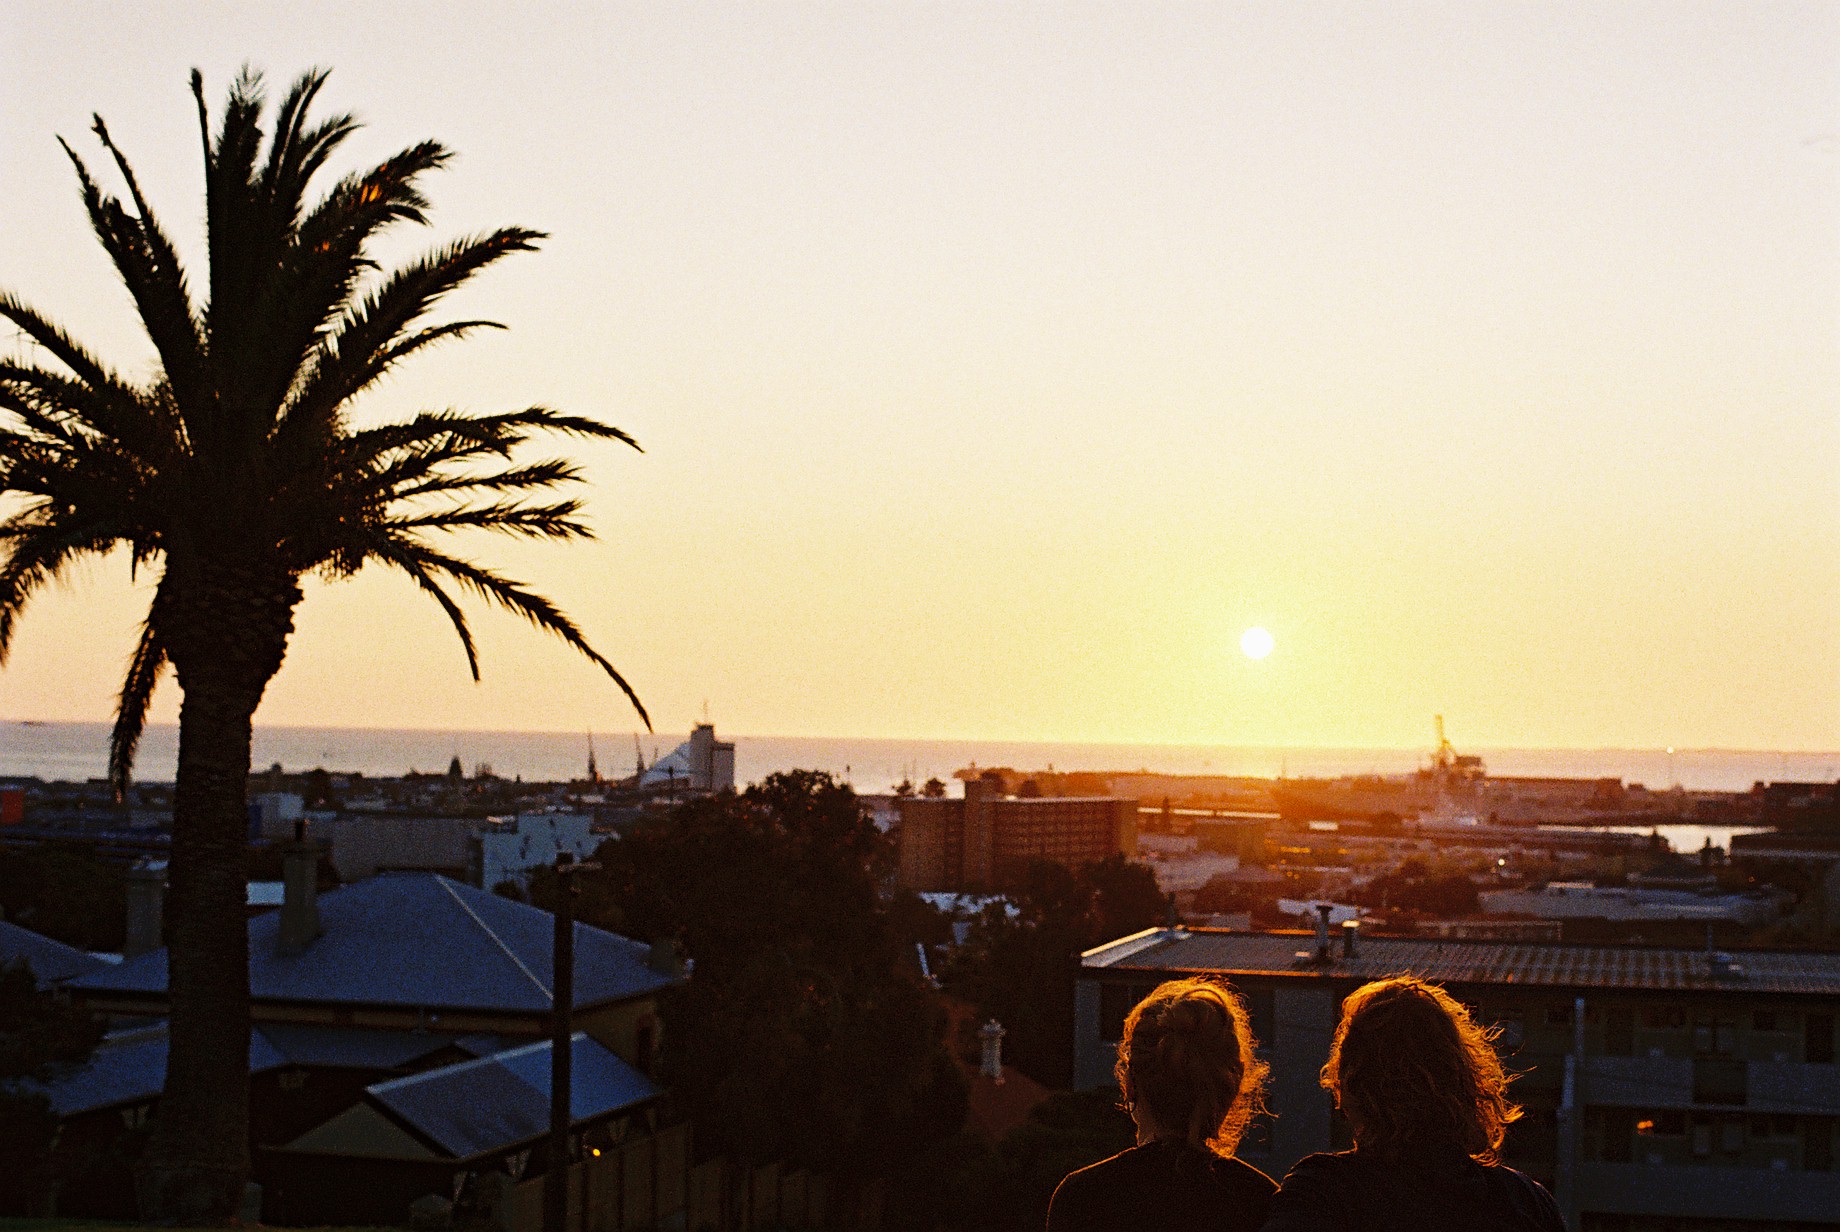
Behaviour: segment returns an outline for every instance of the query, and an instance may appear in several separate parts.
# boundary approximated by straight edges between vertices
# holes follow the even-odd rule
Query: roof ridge
[[[522,960],[511,948],[456,891],[452,883],[445,878],[437,877],[436,881],[449,895],[505,954],[512,962],[545,996],[553,1002],[555,993]]]

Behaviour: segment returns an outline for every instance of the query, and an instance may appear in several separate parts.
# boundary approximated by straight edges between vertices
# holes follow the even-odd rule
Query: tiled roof
[[[107,968],[108,964],[83,951],[0,919],[0,968],[22,961],[28,964],[41,987],[63,982],[79,975]]]
[[[370,1086],[366,1095],[449,1157],[459,1160],[517,1147],[542,1137],[549,1129],[550,1045],[548,1041]],[[590,1121],[657,1098],[662,1092],[652,1081],[597,1042],[578,1032],[571,1041],[571,1122]]]
[[[1297,959],[1299,952],[1315,952],[1314,934],[1153,929],[1086,952],[1082,964],[1090,973],[1101,969],[1274,974],[1359,981],[1406,973],[1441,982],[1639,990],[1721,990],[1760,993],[1840,995],[1840,953],[1777,951],[1732,952],[1730,969],[1722,972],[1705,950],[1638,946],[1602,946],[1361,936],[1354,959],[1343,957],[1340,938],[1332,938],[1331,961],[1323,967]]]
[[[318,899],[323,935],[299,954],[281,955],[275,947],[282,913],[272,912],[249,919],[250,983],[254,1000],[546,1014],[550,1006],[552,915],[536,908],[429,873],[387,874],[323,893]],[[678,982],[648,966],[649,946],[612,933],[576,924],[575,1006],[585,1007],[644,995]],[[166,988],[166,954],[163,949],[71,982],[81,992],[163,994]]]

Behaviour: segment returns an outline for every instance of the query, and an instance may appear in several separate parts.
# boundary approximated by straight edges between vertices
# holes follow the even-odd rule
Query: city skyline
[[[501,223],[549,230],[543,252],[485,276],[442,316],[491,315],[511,330],[412,366],[366,404],[380,418],[430,406],[552,405],[630,429],[648,453],[584,448],[598,545],[483,550],[573,612],[671,732],[710,711],[726,731],[1101,742],[1421,747],[1429,714],[1447,713],[1467,746],[1840,748],[1840,227],[1840,13],[1815,5],[1462,10],[1424,7],[856,8],[685,11],[639,6],[528,18],[506,39],[484,5],[268,12],[207,5],[139,20],[92,7],[9,13],[1,58],[7,200],[0,283],[130,368],[148,353],[85,221],[56,134],[85,149],[89,112],[101,112],[189,253],[197,250],[200,172],[186,72],[200,66],[215,97],[245,59],[268,72],[272,97],[309,64],[333,68],[324,103],[368,122],[343,170],[427,136],[454,146],[459,163],[430,184],[434,223],[395,256]],[[628,727],[623,699],[592,671],[500,616],[477,621],[485,681],[474,687],[452,635],[403,582],[366,576],[308,599],[289,660],[257,718],[262,724],[569,730]],[[0,718],[105,719],[144,604],[117,559],[34,601],[0,681]],[[1253,627],[1271,631],[1269,658],[1240,651]],[[154,716],[170,722],[179,692],[168,682]]]

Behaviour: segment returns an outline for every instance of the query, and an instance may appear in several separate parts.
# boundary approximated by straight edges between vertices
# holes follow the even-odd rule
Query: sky
[[[187,254],[200,263],[201,171],[188,71],[201,68],[213,103],[242,63],[265,69],[274,95],[309,65],[333,69],[323,105],[363,117],[341,173],[432,135],[459,155],[430,186],[431,226],[391,242],[394,260],[458,235],[513,222],[551,233],[541,252],[494,267],[445,307],[511,327],[418,361],[355,408],[363,423],[451,405],[491,411],[539,402],[619,424],[644,447],[584,446],[593,545],[464,544],[558,600],[631,679],[664,732],[709,714],[725,733],[1399,747],[1425,744],[1434,712],[1468,746],[1840,748],[1840,13],[1834,4],[663,4],[250,4],[147,5],[0,0],[0,281],[128,370],[146,372],[151,353],[85,221],[57,134],[90,151],[89,114],[100,111]],[[594,668],[505,615],[479,614],[484,681],[475,686],[444,619],[401,577],[369,573],[310,591],[258,723],[623,731],[633,716]],[[106,719],[147,593],[111,558],[37,599],[0,674],[0,719]],[[1240,652],[1251,627],[1273,636],[1264,660]]]

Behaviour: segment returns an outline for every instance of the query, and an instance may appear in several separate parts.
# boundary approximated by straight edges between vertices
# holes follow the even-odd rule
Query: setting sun
[[[1275,640],[1272,634],[1262,627],[1254,627],[1246,630],[1239,641],[1242,651],[1249,659],[1262,660],[1271,654],[1275,647]]]

